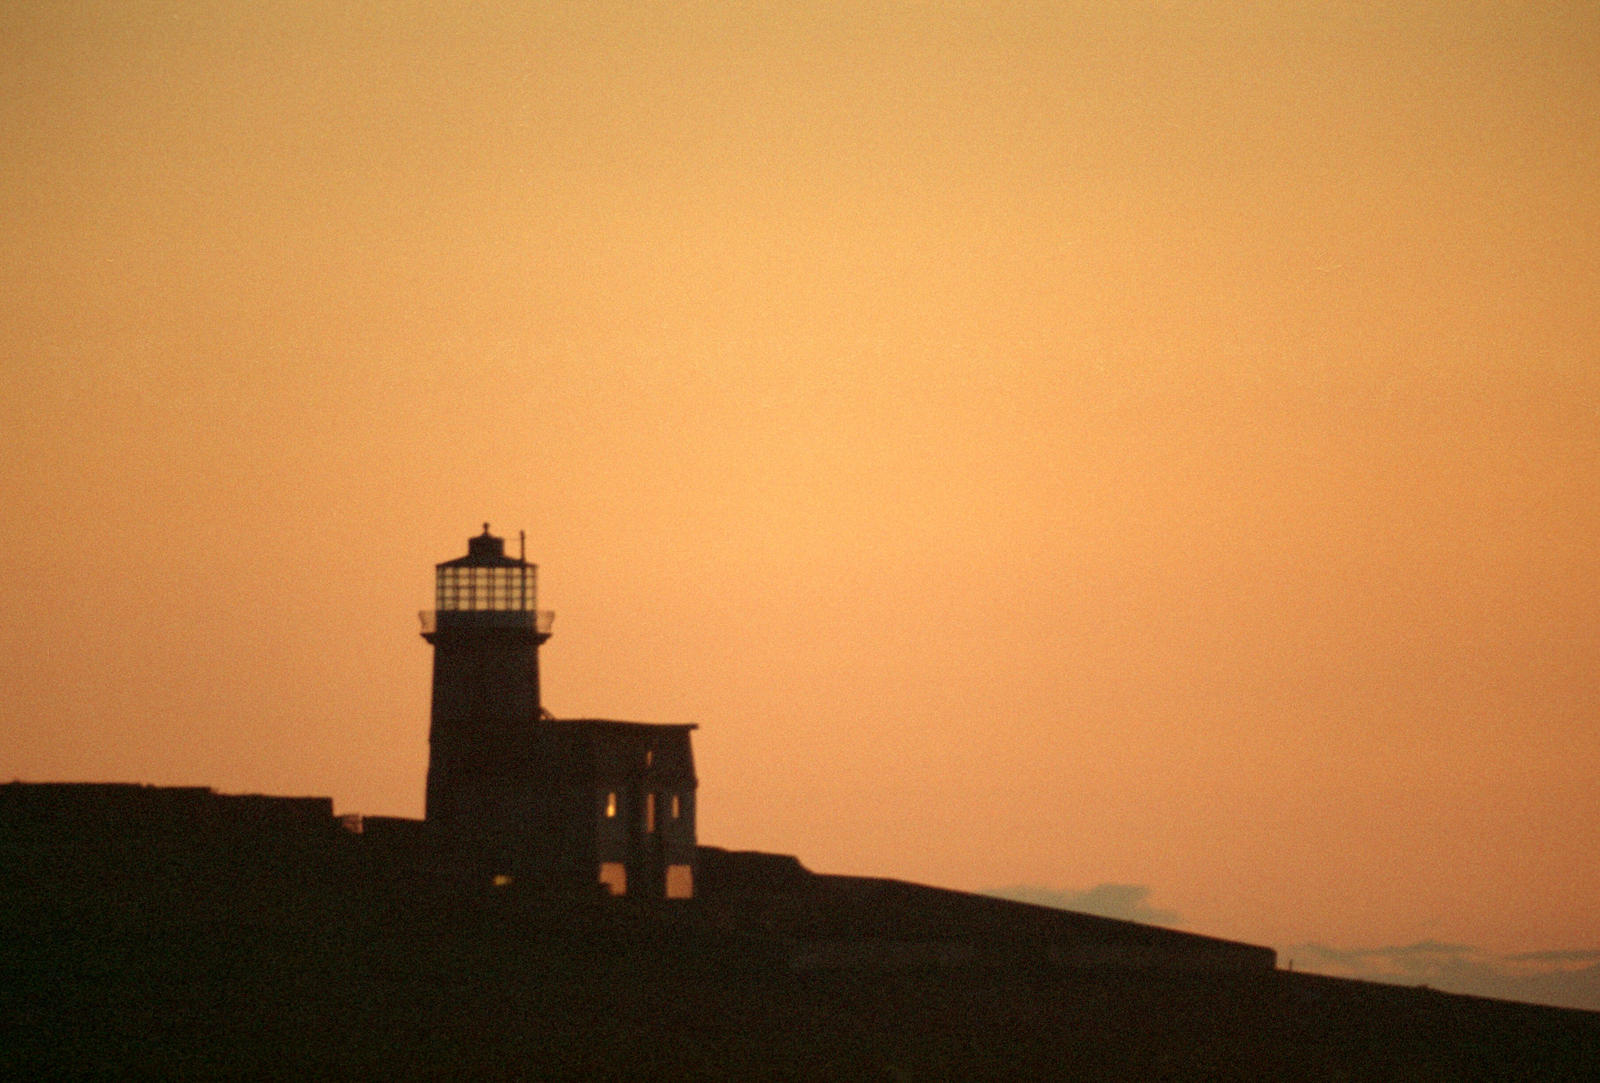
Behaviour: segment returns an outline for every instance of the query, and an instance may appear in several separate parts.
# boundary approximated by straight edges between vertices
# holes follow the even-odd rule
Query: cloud
[[[1411,944],[1349,949],[1308,942],[1279,949],[1280,959],[1300,970],[1395,984],[1422,985],[1449,992],[1600,1011],[1600,949],[1567,949],[1500,955],[1467,945],[1421,940]]]
[[[1522,953],[1504,956],[1506,960],[1520,962],[1571,963],[1600,963],[1600,949],[1582,949],[1580,950],[1563,950]]]
[[[1085,890],[1061,890],[1038,885],[1017,885],[985,891],[990,896],[1055,908],[1156,925],[1177,926],[1182,923],[1177,912],[1152,907],[1147,903],[1151,889],[1146,885],[1103,883]]]

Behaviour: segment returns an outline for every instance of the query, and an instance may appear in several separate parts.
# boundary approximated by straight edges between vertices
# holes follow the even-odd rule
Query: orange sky
[[[1600,669],[1600,10],[1591,3],[922,3],[444,4],[316,0],[238,5],[111,1],[0,6],[0,560],[0,777],[204,784],[228,791],[331,794],[341,810],[421,814],[430,654],[416,633],[434,562],[459,555],[483,520],[528,543],[557,625],[544,657],[546,701],[559,714],[698,723],[703,842],[795,852],[818,871],[884,874],[961,888],[1138,883],[1191,929],[1266,943],[1400,944],[1427,938],[1507,952],[1600,947]]]

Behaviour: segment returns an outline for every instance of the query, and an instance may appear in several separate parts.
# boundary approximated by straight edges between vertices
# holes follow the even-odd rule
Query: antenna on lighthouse
[[[524,530],[519,530],[519,559],[525,562],[526,551],[525,544],[526,535]]]

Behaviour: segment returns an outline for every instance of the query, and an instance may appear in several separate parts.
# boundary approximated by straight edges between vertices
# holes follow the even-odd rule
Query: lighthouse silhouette
[[[516,752],[542,714],[538,650],[549,638],[553,614],[536,610],[536,565],[505,555],[503,539],[490,534],[487,522],[482,534],[469,539],[466,556],[436,564],[436,609],[423,615],[423,636],[434,648],[429,764],[425,804],[426,820],[456,834],[468,829],[509,796],[505,791],[516,786]]]
[[[696,857],[694,769],[689,724],[664,725],[592,719],[556,720],[541,705],[539,650],[550,637],[553,614],[536,608],[537,568],[522,555],[506,556],[504,539],[491,534],[486,522],[482,534],[469,538],[467,555],[436,564],[435,610],[422,612],[422,634],[434,653],[425,819],[439,841],[502,881],[513,878],[556,889],[603,887],[608,893],[673,898],[692,897]]]

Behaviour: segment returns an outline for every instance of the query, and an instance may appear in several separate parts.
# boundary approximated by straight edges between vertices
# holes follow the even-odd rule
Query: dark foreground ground
[[[110,882],[70,869],[5,876],[0,941],[0,1072],[8,1077],[289,1078],[911,1079],[1254,1080],[1600,1080],[1600,1015],[1278,972],[1231,973],[1074,969],[1040,963],[866,970],[795,970],[779,937],[736,925],[716,900],[659,906],[541,899],[509,889],[467,891],[375,880],[253,877],[244,869],[196,884],[184,870],[152,870]]]

